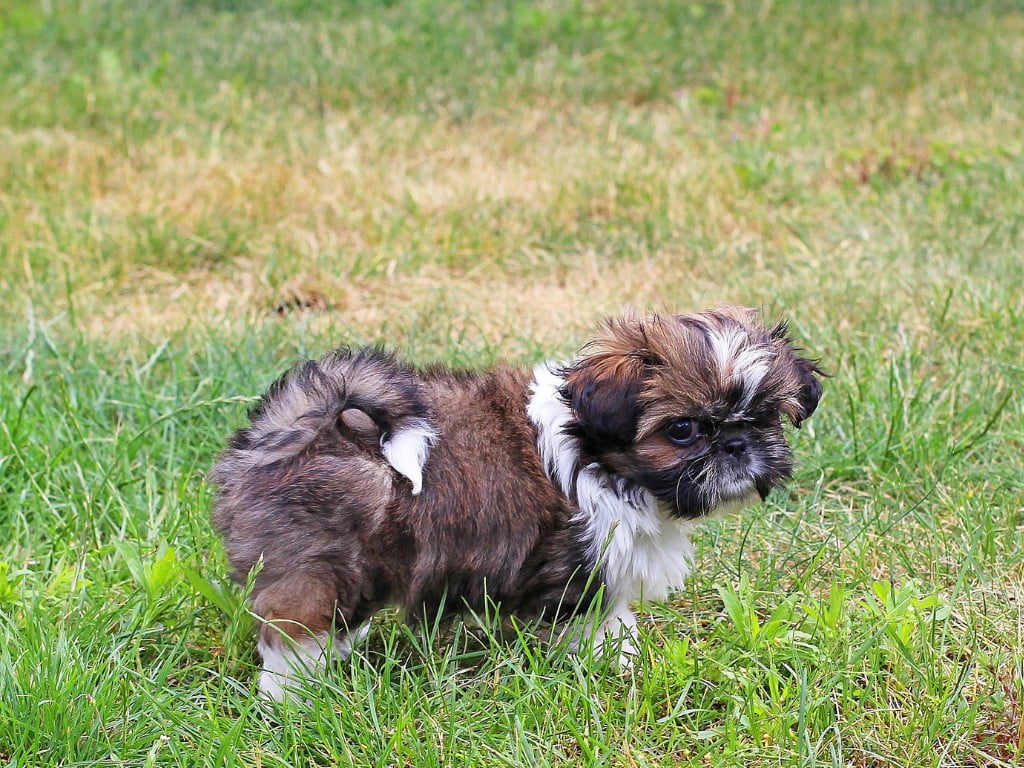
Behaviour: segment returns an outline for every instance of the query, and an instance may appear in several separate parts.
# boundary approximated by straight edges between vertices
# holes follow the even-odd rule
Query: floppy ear
[[[609,355],[592,355],[581,360],[565,371],[565,384],[558,390],[575,415],[580,435],[609,443],[628,444],[634,439],[639,413],[638,398],[643,381],[642,363],[635,358]]]
[[[800,428],[802,422],[813,414],[817,407],[823,392],[820,378],[829,376],[817,365],[817,361],[805,358],[800,355],[800,349],[790,340],[788,324],[784,319],[771,330],[770,335],[775,342],[783,346],[784,354],[788,353],[790,369],[789,377],[793,394],[785,400],[779,408],[789,418],[795,427]]]
[[[631,443],[635,436],[640,409],[639,399],[651,353],[648,347],[644,320],[635,314],[630,314],[619,320],[607,320],[602,334],[584,348],[584,355],[563,371],[564,383],[559,392],[576,416],[576,424],[572,431],[578,436],[608,444],[619,445]]]
[[[813,362],[801,357],[796,357],[796,364],[800,378],[800,388],[795,398],[796,408],[786,411],[795,427],[799,428],[804,420],[810,417],[816,409],[823,392],[822,384],[818,377],[826,374]]]

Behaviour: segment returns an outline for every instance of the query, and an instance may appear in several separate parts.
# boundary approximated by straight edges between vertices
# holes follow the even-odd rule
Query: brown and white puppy
[[[290,678],[323,664],[329,639],[335,652],[346,653],[376,610],[388,605],[402,606],[410,619],[484,610],[490,600],[505,614],[554,622],[600,608],[595,645],[614,635],[627,663],[636,624],[628,605],[637,598],[662,599],[688,575],[692,553],[689,533],[700,518],[760,500],[792,470],[781,417],[797,426],[817,408],[821,371],[789,343],[785,323],[766,329],[753,310],[727,306],[696,314],[641,317],[633,314],[607,322],[595,339],[567,364],[542,364],[530,371],[504,366],[481,372],[412,368],[379,349],[341,350],[297,366],[275,382],[249,414],[251,425],[235,434],[210,475],[218,487],[213,515],[239,582],[260,563],[251,596],[253,610],[264,619],[258,642],[264,665],[259,688],[273,698],[282,698]]]

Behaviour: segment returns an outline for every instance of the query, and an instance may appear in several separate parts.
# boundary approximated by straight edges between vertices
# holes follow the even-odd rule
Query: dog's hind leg
[[[253,601],[253,610],[264,620],[259,632],[258,648],[264,666],[258,678],[260,691],[269,698],[280,701],[288,697],[291,691],[301,680],[313,678],[325,668],[328,654],[344,657],[350,653],[353,642],[365,636],[368,626],[353,627],[351,633],[337,624],[346,618],[338,609],[338,597],[331,581],[304,574],[293,574],[272,583],[258,593]],[[336,641],[332,643],[332,632]]]

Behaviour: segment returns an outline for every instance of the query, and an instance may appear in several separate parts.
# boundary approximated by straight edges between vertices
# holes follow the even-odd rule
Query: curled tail
[[[351,350],[342,348],[321,358],[300,363],[279,378],[249,411],[250,425],[235,434],[211,473],[211,479],[222,486],[239,472],[296,457],[326,429],[333,428],[340,420],[355,431],[379,437],[379,450],[384,460],[411,482],[414,496],[422,489],[422,472],[431,446],[437,438],[416,373],[399,363],[393,356],[378,349]]]

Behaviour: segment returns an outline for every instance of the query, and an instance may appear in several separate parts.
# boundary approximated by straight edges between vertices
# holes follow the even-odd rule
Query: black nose
[[[737,457],[745,453],[747,446],[746,440],[739,438],[731,438],[726,441],[723,446],[724,451],[729,454]]]

